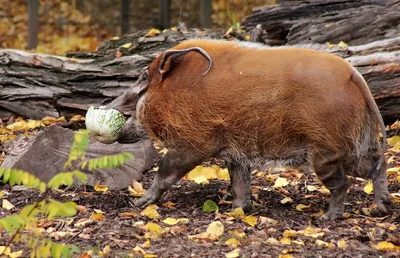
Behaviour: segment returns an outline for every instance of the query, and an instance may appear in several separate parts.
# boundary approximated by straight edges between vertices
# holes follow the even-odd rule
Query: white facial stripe
[[[140,114],[143,108],[144,108],[145,102],[144,104],[146,97],[147,93],[145,94],[143,94],[139,99],[136,105],[136,119],[139,124],[140,124]]]

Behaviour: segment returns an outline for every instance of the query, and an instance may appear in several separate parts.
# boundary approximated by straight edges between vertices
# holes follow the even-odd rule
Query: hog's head
[[[195,47],[184,49],[171,49],[166,51],[152,62],[143,72],[136,83],[122,95],[109,104],[105,106],[97,108],[90,107],[86,115],[86,127],[93,134],[95,138],[101,142],[110,144],[116,141],[126,143],[133,142],[143,137],[146,133],[143,128],[139,124],[139,114],[145,106],[146,96],[149,89],[155,90],[159,89],[167,76],[168,71],[171,69],[173,60],[178,57],[190,52],[196,52],[205,57],[208,61],[208,66],[204,74],[211,68],[212,62],[210,57],[202,48]]]

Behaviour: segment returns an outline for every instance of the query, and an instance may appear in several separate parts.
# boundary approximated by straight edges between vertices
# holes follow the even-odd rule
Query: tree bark
[[[305,43],[318,43],[325,44],[326,42],[337,43],[343,41],[352,45],[359,45],[379,40],[392,38],[400,35],[400,0],[364,0],[360,1],[354,0],[315,0],[309,1],[301,0],[297,1],[281,0],[281,5],[272,5],[255,8],[253,10],[253,14],[243,20],[241,24],[248,32],[260,23],[267,33],[264,38],[269,44],[274,45]]]

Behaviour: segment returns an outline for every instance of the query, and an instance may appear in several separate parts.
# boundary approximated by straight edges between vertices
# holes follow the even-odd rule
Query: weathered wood
[[[47,182],[58,173],[64,171],[63,165],[67,160],[73,137],[73,131],[55,125],[51,125],[34,136],[20,136],[15,140],[7,143],[4,150],[8,153],[1,167],[10,167],[24,170],[31,173],[36,176],[41,180]],[[100,156],[117,154],[123,152],[129,152],[134,155],[134,159],[129,160],[119,168],[104,170],[106,169],[97,169],[93,171],[83,170],[88,178],[87,184],[92,185],[99,184],[106,185],[111,189],[121,189],[125,188],[131,184],[133,180],[140,181],[142,178],[142,172],[146,171],[154,165],[157,155],[155,150],[149,139],[145,137],[132,144],[123,144],[115,143],[110,145],[106,145],[93,140],[90,141],[88,149],[85,154],[85,158],[95,158]]]
[[[163,51],[177,44],[184,39],[199,35],[211,38],[222,38],[223,31],[201,30],[194,30],[187,34],[179,32],[167,32],[155,37],[144,38],[145,32],[139,32],[117,40],[104,41],[99,47],[97,52],[91,53],[75,53],[76,56],[85,57],[90,57],[90,59],[80,59],[38,54],[34,54],[16,50],[0,50],[0,118],[15,114],[24,116],[29,118],[40,119],[46,116],[64,116],[69,117],[75,114],[85,114],[87,108],[91,105],[97,106],[105,105],[135,83],[142,70],[146,66]],[[400,118],[400,36],[389,39],[377,41],[364,45],[341,48],[336,47],[327,50],[345,58],[357,68],[366,79],[384,117],[389,122]],[[121,48],[125,43],[133,43],[129,48]],[[125,55],[118,58],[114,57],[117,51]]]
[[[246,18],[241,23],[248,32],[260,23],[265,31],[266,30],[265,40],[270,44],[277,45],[303,43],[319,43],[323,44],[327,42],[337,43],[341,41],[354,45],[359,44],[363,44],[383,39],[388,39],[400,35],[400,0],[364,0],[360,1],[350,0],[328,0],[294,1],[282,0],[280,5],[275,5],[265,6],[253,9],[253,14]]]

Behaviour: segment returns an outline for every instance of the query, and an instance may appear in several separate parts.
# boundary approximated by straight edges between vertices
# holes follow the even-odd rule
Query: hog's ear
[[[193,48],[189,48],[180,50],[173,50],[175,49],[168,50],[163,53],[159,67],[159,71],[161,74],[161,80],[163,80],[165,76],[165,73],[172,69],[172,64],[173,60],[183,55],[193,51],[198,53],[202,55],[208,61],[208,65],[206,69],[203,73],[204,76],[210,69],[212,65],[212,60],[208,53],[204,50],[202,48],[196,47],[191,47]]]

